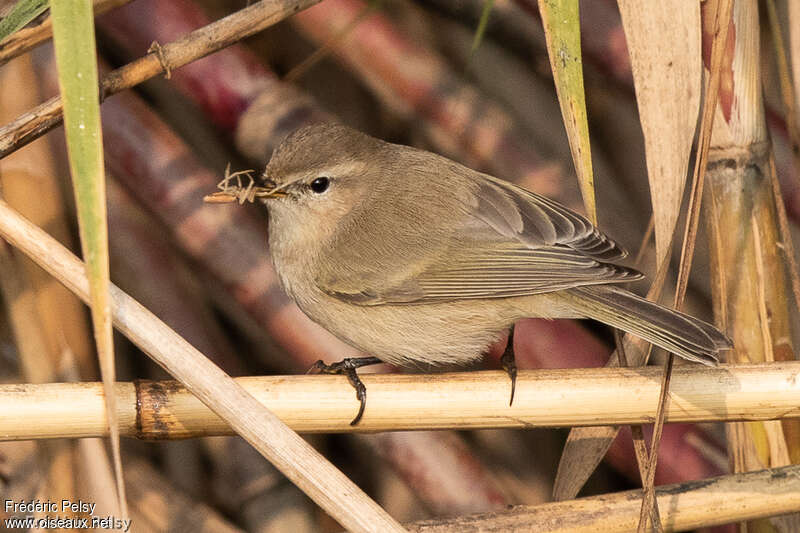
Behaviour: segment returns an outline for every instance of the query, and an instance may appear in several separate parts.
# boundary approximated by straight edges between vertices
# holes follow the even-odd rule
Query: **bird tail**
[[[582,315],[605,323],[641,338],[687,360],[712,366],[718,363],[717,352],[733,347],[731,340],[715,327],[705,322],[685,314],[649,301],[618,287],[604,285],[579,287],[564,291],[572,295],[569,299],[570,305]]]

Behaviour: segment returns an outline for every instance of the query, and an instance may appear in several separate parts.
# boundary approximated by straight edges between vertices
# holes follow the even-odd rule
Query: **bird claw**
[[[508,374],[511,381],[511,391],[509,405],[510,407],[513,403],[515,393],[517,374],[517,369],[513,347],[513,341],[514,329],[512,325],[510,330],[506,348],[500,359],[502,367]]]
[[[327,364],[323,361],[319,360],[310,367],[306,373],[308,374],[316,372],[326,374],[345,375],[356,392],[356,396],[360,404],[359,409],[355,417],[349,424],[354,427],[362,418],[366,405],[367,390],[356,371],[359,367],[382,363],[382,361],[374,357],[358,357],[356,358],[346,358],[335,363]]]

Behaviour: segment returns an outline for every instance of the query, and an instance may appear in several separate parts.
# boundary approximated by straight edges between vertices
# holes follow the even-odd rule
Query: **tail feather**
[[[618,287],[604,285],[580,287],[568,291],[573,297],[570,303],[580,313],[642,338],[672,353],[688,360],[714,366],[718,361],[717,352],[733,347],[730,339],[712,325],[690,316],[649,301]]]

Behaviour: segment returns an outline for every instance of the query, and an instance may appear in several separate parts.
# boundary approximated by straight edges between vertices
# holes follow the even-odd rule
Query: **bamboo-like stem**
[[[682,531],[792,512],[800,510],[800,465],[764,470],[658,487],[656,495],[665,528],[669,531]],[[642,494],[641,489],[624,492],[532,506],[519,506],[506,511],[438,520],[430,520],[409,525],[409,530],[421,533],[484,533],[512,531],[535,531],[539,533],[612,533],[633,531],[636,526]]]
[[[655,416],[663,370],[657,367],[520,371],[514,405],[508,406],[508,376],[500,371],[465,372],[442,374],[365,374],[362,378],[370,395],[362,422],[355,426],[349,424],[359,405],[346,377],[322,375],[247,377],[235,381],[297,432],[365,432],[399,430],[559,427],[607,424],[638,424],[651,422]],[[762,420],[800,417],[800,361],[769,364],[708,367],[687,364],[674,369],[665,419],[669,422],[694,422],[728,420]],[[97,383],[0,385],[0,439],[13,440],[40,438],[104,436],[106,431],[101,388]],[[118,383],[120,431],[123,435],[147,439],[169,439],[230,434],[232,429],[176,381],[142,381],[134,383]]]
[[[788,265],[784,263],[777,205],[771,183],[772,148],[768,137],[763,100],[758,5],[753,2],[735,2],[731,23],[736,35],[723,67],[728,82],[722,87],[709,155],[708,176],[711,213],[709,220],[712,255],[712,292],[716,321],[734,341],[735,349],[728,353],[728,362],[764,362],[796,359],[792,338],[796,320],[787,297]],[[728,451],[734,473],[787,464],[800,460],[799,426],[793,419],[777,423],[732,423],[727,426]],[[747,524],[743,528],[753,530],[797,531],[800,526],[800,513],[795,515]]]
[[[172,43],[156,46],[152,52],[111,72],[102,79],[101,84],[103,97],[128,89],[163,72],[168,72],[212,53],[279,22],[299,11],[319,2],[319,0],[262,0],[213,23],[198,29]],[[42,135],[60,123],[62,119],[62,99],[56,96],[23,114],[12,122],[0,128],[0,159]]]
[[[239,386],[234,381],[150,312],[114,285],[110,289],[112,313],[116,327],[160,365],[177,377],[202,401],[230,423],[235,430],[343,526],[352,531],[403,531],[402,527],[353,483],[304,440],[286,426],[271,412]],[[84,264],[57,242],[39,228],[29,223],[0,200],[0,233],[2,237],[23,251],[86,302],[89,292]]]

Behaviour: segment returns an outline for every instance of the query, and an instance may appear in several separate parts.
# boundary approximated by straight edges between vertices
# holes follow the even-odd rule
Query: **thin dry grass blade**
[[[644,437],[643,429],[641,425],[631,425],[631,432],[638,469],[641,480],[645,480],[647,476],[648,454],[649,454]],[[614,329],[614,337],[616,350],[621,368],[628,367],[627,356],[624,345],[622,332],[618,329]],[[658,532],[662,531],[660,514],[656,500],[651,507],[650,518],[654,528]],[[646,242],[648,237],[646,236],[640,248],[644,248]],[[640,520],[640,526],[647,522]],[[650,234],[651,225],[646,233]]]
[[[619,0],[619,6],[630,56],[637,102],[645,143],[645,151],[655,223],[656,253],[658,262],[666,254],[677,219],[684,188],[692,143],[697,123],[702,85],[701,38],[700,3],[687,4],[680,0],[673,0],[654,3],[643,0]]]
[[[558,467],[553,489],[553,498],[558,501],[574,498],[596,468],[612,444],[619,431],[619,426],[603,426],[602,427],[574,428],[569,433]],[[652,346],[640,339],[626,335],[623,340],[627,364],[634,367],[646,364],[651,352]],[[664,255],[647,296],[649,300],[656,301],[660,298],[669,268],[669,255]],[[607,367],[615,367],[620,365],[619,354],[614,351],[606,364]]]

